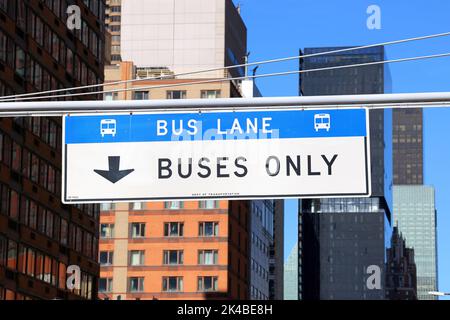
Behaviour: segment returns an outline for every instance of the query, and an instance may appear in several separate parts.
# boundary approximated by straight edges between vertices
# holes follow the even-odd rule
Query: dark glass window
[[[163,291],[168,292],[179,292],[183,291],[183,278],[181,277],[163,277],[163,284],[162,282]]]
[[[0,235],[0,266],[2,266],[6,264],[7,248],[7,239]]]
[[[26,63],[25,52],[18,46],[16,46],[15,63],[15,70],[17,74],[24,78],[25,76],[25,71]]]
[[[212,276],[205,276],[201,277],[198,277],[198,291],[205,291],[203,292],[212,291],[217,291],[218,287],[218,277]]]
[[[13,190],[11,190],[10,195],[10,209],[9,216],[13,219],[17,220],[19,216],[19,196],[17,192]]]
[[[113,251],[101,251],[99,255],[99,261],[100,265],[112,265],[113,261]]]
[[[167,91],[167,99],[186,99],[186,91],[182,91],[179,90],[175,91]]]
[[[33,277],[35,276],[35,265],[36,255],[34,250],[30,248],[27,248],[27,261],[26,274]]]
[[[183,250],[164,250],[163,257],[164,255],[164,259],[163,263],[166,265],[180,265],[184,263],[184,255]]]
[[[114,236],[114,224],[101,224],[100,229],[100,237],[103,238],[113,238]]]
[[[164,224],[164,236],[169,237],[182,237],[184,232],[184,223],[180,222],[170,222]]]
[[[8,39],[4,33],[0,30],[0,61],[6,62],[7,52],[7,45]]]
[[[200,222],[199,225],[199,236],[218,236],[218,229],[219,223],[217,222]]]
[[[140,238],[145,237],[145,223],[131,223],[130,226],[130,234],[131,238]]]
[[[8,244],[7,261],[6,266],[11,269],[16,270],[17,268],[17,250],[18,250],[16,241],[8,240]]]
[[[142,277],[133,277],[129,278],[129,291],[132,292],[140,292],[144,291],[144,278]]]
[[[112,290],[112,286],[113,282],[112,278],[100,278],[98,282],[98,291],[101,292],[111,292]]]

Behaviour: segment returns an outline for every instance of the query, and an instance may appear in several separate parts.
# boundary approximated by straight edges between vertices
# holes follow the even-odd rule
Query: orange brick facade
[[[141,210],[133,210],[133,204],[119,204],[111,211],[102,211],[100,224],[114,224],[114,231],[111,238],[102,238],[100,242],[100,252],[113,252],[112,264],[101,266],[101,279],[112,279],[112,285],[98,295],[102,299],[212,299],[217,298],[244,299],[248,298],[248,249],[249,201],[217,201],[212,209],[202,209],[199,201],[184,201],[181,209],[166,209],[167,203],[160,202],[152,203],[143,203]],[[178,250],[183,252],[183,262],[176,265],[164,265],[164,251]],[[182,285],[180,290],[172,292],[164,291],[163,277],[182,277]],[[175,237],[165,236],[164,225],[170,222],[183,223],[183,235]],[[199,260],[200,250],[217,250],[217,260],[211,265],[202,265]],[[217,222],[217,234],[210,236],[199,236],[199,228],[203,222]],[[199,276],[217,278],[216,287],[206,291],[199,288]],[[144,235],[137,238],[130,235],[131,225],[135,223],[145,224]],[[142,264],[137,266],[131,264],[130,251],[144,251]],[[143,287],[136,291],[130,288],[130,278],[143,278]]]

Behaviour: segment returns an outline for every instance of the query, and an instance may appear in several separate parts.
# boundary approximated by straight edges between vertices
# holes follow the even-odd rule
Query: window
[[[18,258],[18,271],[23,274],[26,274],[26,253],[27,249],[23,245],[19,245]]]
[[[129,265],[133,266],[137,266],[144,265],[145,261],[145,251],[143,250],[133,250],[129,252]]]
[[[208,237],[218,236],[218,229],[219,223],[217,222],[200,222],[199,227],[199,236]]]
[[[19,196],[17,192],[13,190],[11,190],[10,195],[10,204],[9,215],[12,219],[17,220],[19,215]]]
[[[182,209],[184,205],[182,201],[168,201],[164,203],[165,205],[165,209],[174,210]]]
[[[8,0],[0,0],[0,9],[1,9],[5,12],[7,12],[8,4]]]
[[[116,53],[120,53],[120,48],[122,48],[118,45],[112,45],[111,48],[112,52]],[[143,99],[138,99],[141,100]]]
[[[33,249],[29,248],[27,250],[27,259],[26,274],[33,277],[35,276],[35,256],[36,258],[35,252]],[[65,286],[65,283],[64,284]]]
[[[16,22],[18,26],[19,27],[25,30],[26,22],[26,12],[25,5],[24,1],[17,1],[16,4],[17,4],[16,11]]]
[[[204,99],[211,99],[220,98],[221,94],[221,91],[219,90],[202,90],[201,93],[201,98]]]
[[[101,203],[100,206],[100,211],[109,211],[114,210],[114,204],[108,203]]]
[[[198,255],[198,264],[201,265],[214,265],[218,263],[218,250],[199,250]]]
[[[202,277],[198,277],[198,291],[206,292],[211,291],[217,291],[218,285],[218,277],[214,276],[204,276]]]
[[[120,32],[121,27],[119,26],[121,25],[111,25],[110,28],[111,32]]]
[[[44,232],[48,237],[52,238],[53,236],[54,215],[53,213],[47,210],[45,210],[45,232]]]
[[[109,93],[105,93],[104,96],[104,100],[108,101],[117,100],[118,100],[118,93],[116,92],[111,93],[111,92]]]
[[[202,209],[217,209],[219,206],[219,202],[215,200],[206,200],[202,201],[199,201],[199,208]]]
[[[130,237],[133,238],[141,238],[145,237],[145,223],[131,223],[130,226]]]
[[[23,50],[18,46],[16,46],[15,67],[15,69],[16,73],[22,77],[25,77],[25,67],[26,63],[25,58],[25,54]]]
[[[184,228],[184,223],[180,222],[170,222],[164,224],[164,236],[167,237],[181,237],[183,236]]]
[[[61,263],[59,263],[58,270],[58,285],[59,289],[63,290],[66,289],[66,272],[67,268],[65,264]],[[100,278],[99,281],[100,283]]]
[[[1,191],[1,196],[2,201],[0,201],[0,212],[6,215],[8,214],[9,206],[9,191],[8,187],[4,186],[2,186]]]
[[[5,34],[1,31],[0,32],[0,61],[6,62],[7,52],[7,38]],[[3,0],[0,0],[1,1]]]
[[[5,238],[0,235],[0,266],[5,265],[7,250],[7,242],[6,238]]]
[[[186,99],[186,91],[167,91],[167,99]]]
[[[183,291],[183,278],[181,277],[163,277],[163,281],[162,285],[164,293],[165,292],[179,292]]]
[[[114,224],[101,224],[100,229],[100,237],[103,238],[113,238],[114,236]]]
[[[14,141],[13,140],[12,149],[13,147],[12,154],[12,169],[17,172],[21,172],[21,168],[22,152],[22,147]]]
[[[113,255],[114,255],[113,251],[101,251],[99,255],[99,261],[100,265],[105,266],[112,265],[113,263]]]
[[[148,100],[149,98],[149,92],[147,91],[135,91],[134,94],[134,99],[137,100]]]
[[[8,246],[7,257],[6,266],[11,269],[16,270],[17,266],[17,244],[15,241],[9,240],[8,241]]]
[[[184,256],[184,255],[182,250],[164,250],[163,255],[164,259],[163,264],[168,265],[179,265],[183,264]]]
[[[110,9],[111,7],[111,12],[116,13],[121,12],[121,6],[111,6]]]
[[[143,210],[144,208],[144,203],[140,202],[136,202],[132,203],[132,207],[131,205],[132,210]]]
[[[98,284],[98,291],[101,292],[110,292],[112,291],[113,283],[113,279],[111,278],[100,278]]]
[[[44,258],[44,262],[43,277],[43,281],[49,283],[53,282],[52,281],[52,272],[51,274],[52,259],[48,256],[45,255]]]
[[[73,58],[74,54],[72,50],[68,48],[67,47],[66,56],[66,70],[71,76],[73,73],[74,65]]]
[[[67,245],[68,229],[68,224],[66,220],[61,218],[60,236],[60,240],[63,245]],[[31,213],[31,208],[30,211]]]
[[[144,278],[142,277],[133,277],[129,278],[129,291],[132,292],[140,292],[144,291]]]

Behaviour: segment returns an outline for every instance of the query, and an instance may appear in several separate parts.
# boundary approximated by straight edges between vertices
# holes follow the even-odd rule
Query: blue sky
[[[297,55],[300,48],[312,46],[346,46],[371,44],[450,31],[450,0],[339,0],[234,0],[241,5],[241,12],[248,29],[248,49],[251,53],[250,62]],[[438,234],[439,290],[450,292],[450,225],[450,173],[447,166],[450,161],[450,136],[447,130],[450,119],[450,107],[440,109],[428,109],[424,111],[425,183],[436,187],[436,205],[438,212]],[[389,66],[392,77],[392,89],[394,93],[450,91],[450,57],[437,59],[393,64]],[[450,52],[450,37],[439,38],[386,47],[387,58],[392,59]],[[298,94],[298,74],[293,76],[277,77],[257,80],[257,84],[264,96],[290,96]],[[286,202],[285,225],[285,258],[289,254],[296,241],[297,233],[297,201],[290,200]],[[378,5],[381,10],[381,30],[369,30],[366,25],[368,15],[366,11],[369,5]],[[294,61],[261,66],[258,70],[258,74],[298,69],[298,61]]]

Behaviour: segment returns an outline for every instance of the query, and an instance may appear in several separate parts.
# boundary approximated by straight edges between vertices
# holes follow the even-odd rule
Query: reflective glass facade
[[[287,260],[284,265],[284,295],[283,300],[299,300],[298,287],[298,245],[296,244],[292,250]]]
[[[400,186],[394,186],[393,192],[394,196],[394,212],[393,221],[398,224],[399,230],[406,239],[408,246],[414,248],[415,259],[417,270],[417,295],[419,300],[435,300],[434,296],[428,295],[428,291],[437,291],[437,263],[436,222],[435,195],[434,187],[418,185],[402,185]]]
[[[384,299],[384,279],[381,289],[371,290],[366,286],[367,266],[378,265],[384,275],[385,239],[390,239],[390,202],[391,170],[390,165],[392,158],[390,147],[391,129],[390,124],[391,112],[382,110],[370,111],[370,137],[372,198],[354,198],[301,200],[299,207],[299,296],[305,300],[328,299]],[[389,70],[382,65],[368,66],[319,71],[301,74],[299,93],[304,96],[325,95],[379,94],[389,90]],[[307,70],[385,60],[384,47],[376,47],[367,49],[344,52],[301,59],[300,64],[302,70]],[[320,48],[307,48],[301,53],[305,55],[342,49],[334,47],[324,47]]]

